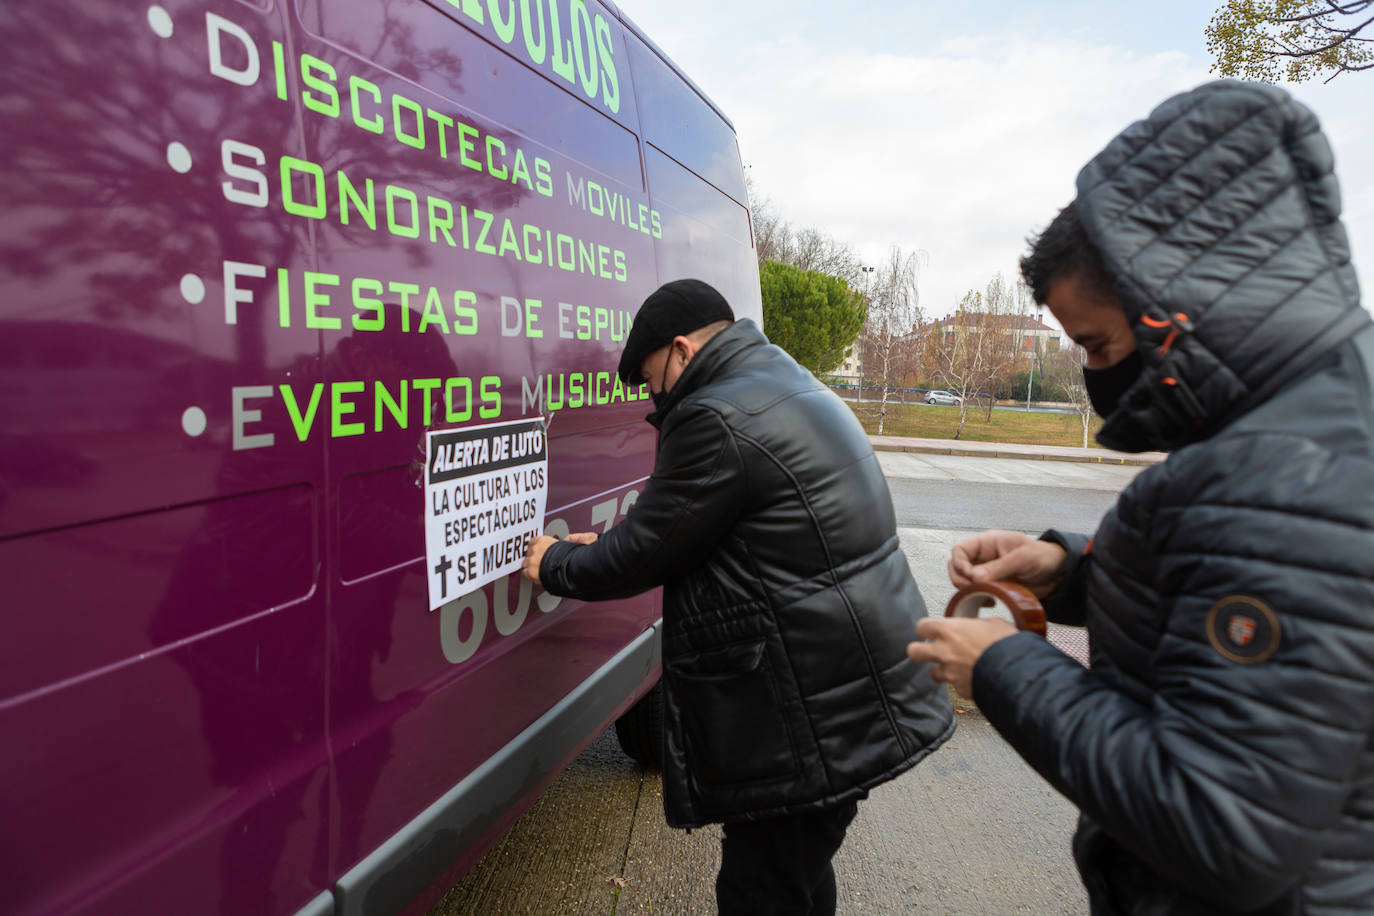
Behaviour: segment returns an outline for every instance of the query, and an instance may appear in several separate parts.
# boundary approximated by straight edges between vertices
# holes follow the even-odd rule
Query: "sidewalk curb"
[[[990,457],[1031,460],[1079,462],[1129,466],[1151,466],[1164,461],[1168,454],[1161,452],[1125,453],[1105,449],[1079,448],[1056,446],[1040,446],[1004,443],[967,442],[958,440],[925,439],[882,436],[868,436],[875,451],[888,451],[946,455],[962,457]]]

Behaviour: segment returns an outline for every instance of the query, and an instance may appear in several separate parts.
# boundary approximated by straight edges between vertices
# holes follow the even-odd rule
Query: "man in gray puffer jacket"
[[[1095,914],[1374,914],[1374,327],[1360,304],[1328,145],[1312,113],[1276,87],[1223,80],[1173,98],[1116,138],[1079,173],[1077,198],[1035,243],[1022,267],[1037,296],[1087,352],[1086,381],[1105,422],[1098,439],[1111,448],[1173,452],[1127,487],[1092,539],[1051,531],[1036,540],[1008,532],[988,532],[955,547],[949,569],[955,585],[993,579],[1020,580],[1043,597],[1050,620],[1087,625],[1092,665],[1087,671],[1045,641],[994,620],[924,620],[908,653],[975,701],[1021,755],[1082,810],[1074,851]]]
[[[624,520],[600,538],[536,539],[527,557],[526,574],[554,594],[601,601],[663,586],[664,804],[668,824],[683,827],[725,823],[717,896],[721,914],[833,914],[836,888],[830,860],[866,791],[909,768],[941,744],[955,728],[949,698],[904,653],[924,606],[898,542],[890,493],[866,436],[849,408],[746,319],[737,321],[721,294],[700,280],[667,283],[645,301],[628,336],[618,372],[625,383],[648,382],[657,410],[648,419],[660,429],[654,473]]]

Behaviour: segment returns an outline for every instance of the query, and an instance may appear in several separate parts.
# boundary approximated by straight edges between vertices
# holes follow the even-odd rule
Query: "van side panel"
[[[647,386],[621,384],[614,370],[639,303],[663,280],[696,275],[720,287],[743,317],[761,313],[734,131],[682,77],[597,0],[492,4],[467,0],[161,0],[156,4],[20,0],[0,6],[1,100],[7,115],[7,175],[0,195],[0,571],[7,583],[0,689],[0,784],[23,790],[0,792],[1,881],[7,913],[207,912],[269,914],[399,905],[429,880],[464,869],[594,737],[657,679],[658,593],[606,604],[556,599],[512,575],[429,608],[424,447],[426,431],[540,416],[550,425],[546,532],[605,531],[631,509],[654,463]]]
[[[549,520],[582,531],[620,518],[650,465],[653,445],[644,392],[624,389],[611,373],[642,289],[656,284],[651,227],[639,228],[638,208],[647,201],[635,135],[622,124],[491,45],[448,6],[411,1],[379,6],[307,2],[300,7],[305,26],[296,53],[329,66],[331,85],[360,85],[361,115],[388,123],[383,135],[359,128],[342,93],[338,113],[305,110],[307,157],[320,165],[327,188],[346,182],[376,207],[376,228],[359,216],[352,196],[329,199],[315,235],[319,272],[331,278],[329,312],[341,320],[323,331],[326,384],[350,386],[357,434],[330,437],[327,532],[338,561],[329,585],[329,706],[334,765],[334,869],[349,869],[512,739],[657,619],[654,599],[586,606],[539,595],[513,575],[429,613],[423,531],[424,495],[416,462],[426,410],[437,427],[542,414],[551,417]],[[413,237],[381,224],[389,201],[400,201],[399,228],[417,227]],[[523,101],[552,117],[531,118]],[[396,141],[399,122],[410,142]],[[539,764],[552,774],[556,758]]]
[[[201,4],[167,3],[155,17],[147,6],[55,2],[6,4],[0,14],[7,128],[0,287],[0,571],[6,583],[6,648],[0,668],[0,825],[6,851],[0,866],[6,912],[284,912],[328,888],[323,593],[320,582],[324,444],[278,429],[278,448],[237,450],[235,441],[257,433],[245,419],[271,379],[308,391],[321,378],[319,333],[302,325],[265,331],[276,312],[273,276],[234,273],[243,299],[227,298],[225,278],[239,263],[296,265],[309,256],[309,228],[275,210],[230,200],[222,186],[230,180],[242,202],[257,187],[224,174],[223,162],[256,170],[253,148],[298,157],[304,148],[294,118],[278,116],[270,93],[251,93],[212,72],[210,50],[223,51],[222,70],[245,70],[249,58]],[[287,35],[281,14],[226,2],[207,7],[257,32],[264,48]]]

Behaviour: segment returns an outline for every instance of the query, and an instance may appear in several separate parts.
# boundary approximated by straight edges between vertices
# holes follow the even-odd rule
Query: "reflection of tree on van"
[[[351,54],[325,44],[287,64],[289,95],[304,106],[309,160],[323,172],[327,211],[338,216],[346,207],[352,214],[346,226],[328,220],[330,232],[367,249],[383,250],[402,245],[405,259],[412,268],[430,267],[451,256],[453,249],[424,242],[429,230],[422,230],[420,244],[387,232],[388,184],[394,184],[405,193],[450,203],[456,212],[460,205],[496,213],[516,208],[530,195],[551,193],[551,185],[524,156],[528,141],[506,127],[477,121],[456,102],[467,94],[463,83],[464,61],[454,53],[445,29],[423,28],[422,18],[442,15],[423,4],[387,4],[355,10],[329,22],[328,35],[352,50]],[[517,166],[498,154],[496,163],[488,161],[494,149],[521,157]],[[369,62],[384,62],[404,83]],[[422,223],[430,218],[422,202],[416,214]]]
[[[221,142],[239,138],[274,155],[285,152],[325,164],[329,174],[352,167],[492,211],[513,207],[532,192],[518,184],[498,181],[438,157],[307,112],[306,150],[301,149],[295,113],[299,81],[289,103],[278,99],[267,68],[252,87],[235,86],[207,71],[205,23],[193,16],[179,20],[173,37],[161,39],[145,28],[146,41],[174,62],[156,70],[127,47],[129,8],[91,4],[59,34],[47,27],[43,5],[6,5],[3,28],[25,34],[26,41],[7,44],[6,76],[26,88],[10,98],[23,108],[10,113],[11,169],[25,180],[6,185],[7,226],[22,227],[22,236],[0,237],[0,262],[17,276],[49,277],[59,272],[82,280],[87,294],[68,303],[63,318],[88,304],[105,320],[158,318],[176,322],[186,305],[168,292],[187,271],[213,278],[221,265],[204,261],[206,253],[284,267],[302,255],[298,217],[284,217],[279,199],[262,209],[229,202],[222,189]],[[394,16],[376,40],[409,52],[411,64],[461,90],[462,61],[448,49],[423,47],[418,27]],[[75,122],[60,116],[66,103],[61,85],[119,85],[124,91],[86,94],[81,101],[100,115]],[[236,327],[240,361],[262,362],[264,343],[247,324]],[[241,9],[233,15],[254,27],[256,41],[266,48],[275,36],[265,27],[274,21]],[[189,150],[192,170],[181,178],[168,167],[167,148],[174,141]],[[426,244],[407,244],[406,255],[416,265],[432,264],[437,256]],[[329,48],[325,53],[344,73],[364,67],[364,62]],[[160,100],[161,122],[148,124],[149,100]],[[512,132],[487,128],[512,147],[518,140]],[[376,242],[385,245],[390,238],[382,230]],[[201,117],[204,111],[217,112],[213,122]],[[78,131],[87,142],[70,142]]]
[[[202,522],[176,562],[166,594],[152,616],[149,633],[157,646],[196,636],[188,650],[177,655],[198,692],[204,737],[214,782],[228,790],[209,817],[231,823],[220,851],[220,913],[233,914],[282,911],[277,889],[293,876],[276,874],[284,846],[313,818],[320,833],[307,841],[314,847],[311,882],[328,887],[336,876],[330,873],[328,824],[344,850],[356,847],[363,820],[355,811],[370,794],[392,751],[387,730],[361,737],[347,723],[327,722],[317,706],[324,692],[305,705],[297,695],[301,668],[309,669],[339,709],[365,707],[391,718],[421,702],[419,690],[385,698],[373,695],[372,664],[385,662],[391,650],[398,579],[383,576],[349,586],[363,592],[333,608],[334,614],[362,611],[354,621],[313,620],[323,633],[348,632],[349,647],[326,640],[325,657],[310,657],[291,636],[290,627],[255,626],[251,640],[237,637],[247,620],[274,614],[272,585],[284,578],[305,579],[310,591],[332,586],[317,579],[321,546],[313,534],[325,527],[307,487],[284,488],[275,499],[299,502],[312,524],[295,528],[262,511],[263,500],[244,491],[260,479],[252,465],[273,461],[276,448],[317,448],[318,436],[300,444],[284,411],[264,412],[261,428],[277,436],[274,447],[226,454],[215,489],[223,497],[205,505]],[[415,374],[444,377],[456,370],[439,333],[356,333],[340,339],[319,367],[297,364],[283,373],[282,380],[311,376],[388,383]],[[388,541],[404,530],[423,540],[421,499],[384,506],[383,524],[351,528],[355,550],[391,550]],[[409,428],[392,427],[378,434],[377,446],[386,454],[410,458],[423,438],[424,391],[410,390]],[[332,784],[318,755],[321,729],[327,725],[335,741],[354,743],[349,767],[335,770]],[[204,608],[229,603],[232,620],[224,630],[205,633]],[[387,316],[399,326],[399,306],[388,305]],[[283,807],[299,817],[283,817]]]

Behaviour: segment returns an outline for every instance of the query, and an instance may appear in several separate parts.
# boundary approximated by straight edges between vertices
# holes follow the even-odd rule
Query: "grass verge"
[[[993,409],[989,418],[986,410],[971,406],[959,440],[970,441],[1083,447],[1082,423],[1078,415],[1017,410]],[[959,423],[959,407],[917,404],[905,405],[889,403],[882,435],[898,437],[940,439],[953,439]],[[847,402],[869,434],[877,435],[877,404]],[[1099,448],[1094,437],[1102,422],[1095,415],[1089,424],[1088,447]]]

